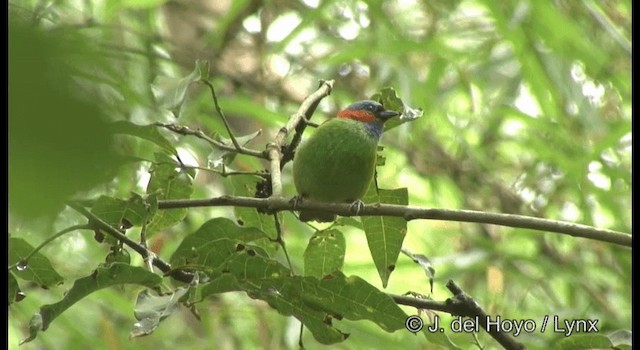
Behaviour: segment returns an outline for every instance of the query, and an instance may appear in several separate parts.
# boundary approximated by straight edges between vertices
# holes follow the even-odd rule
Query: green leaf
[[[324,344],[331,344],[345,340],[347,335],[334,328],[331,323],[332,319],[346,318],[352,320],[370,320],[388,332],[404,328],[404,323],[407,316],[390,297],[357,276],[346,277],[338,271],[321,279],[309,276],[286,276],[284,265],[277,269],[278,263],[257,255],[239,254],[225,266],[225,273],[210,283],[204,286],[202,292],[203,297],[211,294],[236,290],[244,290],[250,297],[267,301],[274,308],[282,314],[295,316],[311,331],[315,339]]]
[[[333,342],[342,340],[338,335],[343,333],[338,331],[330,332],[327,328],[335,329],[331,325],[331,320],[345,318],[352,320],[361,320],[366,319],[375,323],[383,329],[389,332],[404,328],[404,323],[407,316],[389,296],[381,292],[357,276],[346,277],[341,273],[337,272],[320,280],[314,277],[303,277],[299,276],[272,278],[251,282],[257,287],[249,286],[257,298],[265,300],[282,314],[295,316],[308,327],[318,341],[328,344],[327,339]]]
[[[382,281],[383,287],[386,287],[390,275],[395,268],[397,259],[401,249],[403,241],[407,231],[406,222],[403,218],[396,217],[374,216],[364,216],[361,218],[371,254]],[[402,188],[390,190],[382,189],[376,190],[375,180],[373,181],[364,199],[364,203],[385,203],[403,205],[408,205],[408,193],[407,188]]]
[[[270,237],[276,237],[277,233],[275,229],[275,224],[273,216],[260,213],[255,208],[234,207],[234,210],[237,221],[244,227],[256,227]],[[230,182],[233,188],[233,196],[243,196],[254,197],[256,193],[256,185],[264,179],[258,176],[232,176]]]
[[[107,196],[101,196],[96,200],[91,209],[91,212],[115,228],[135,226],[141,226],[146,222],[148,218],[154,215],[157,210],[157,202],[152,198],[148,201],[136,193],[132,193],[131,197],[127,201]]]
[[[401,98],[398,97],[397,93],[394,88],[390,87],[385,87],[378,92],[371,96],[371,99],[380,103],[385,107],[385,109],[401,112],[403,108],[404,104]]]
[[[212,263],[207,263],[196,258],[198,256],[205,256],[220,255],[223,251],[231,253],[235,251],[237,244],[241,242],[249,242],[261,239],[266,237],[264,233],[258,229],[249,227],[241,227],[237,225],[229,219],[220,217],[210,220],[205,223],[194,233],[185,237],[172,256],[170,262],[178,266],[190,263],[197,263],[215,267],[223,261],[228,255],[223,254],[223,257]],[[223,246],[228,246],[228,249],[224,249]]]
[[[189,86],[193,83],[201,80],[203,73],[201,70],[201,66],[197,64],[193,71],[187,76],[183,78],[157,77],[152,86],[152,90],[157,101],[160,105],[163,108],[174,111],[179,110],[185,100]]]
[[[342,271],[346,249],[346,245],[344,235],[338,229],[327,229],[329,230],[316,231],[310,239],[304,254],[304,275],[321,278],[336,271]]]
[[[606,336],[598,334],[576,334],[569,337],[562,339],[555,344],[554,349],[557,350],[577,350],[600,349],[612,349],[613,345],[610,340]]]
[[[14,274],[10,271],[8,278],[9,278],[8,283],[8,303],[9,305],[15,302],[18,302],[24,299],[25,297],[24,293],[21,291]]]
[[[23,343],[33,340],[39,331],[44,331],[48,328],[52,321],[70,307],[88,295],[98,290],[111,286],[123,284],[134,284],[143,285],[149,288],[155,287],[162,282],[162,278],[142,267],[136,267],[121,263],[114,263],[106,267],[99,267],[89,276],[81,278],[75,281],[73,286],[65,295],[63,299],[56,303],[42,306],[39,311],[32,318],[30,322],[30,334],[28,338],[21,341]]]
[[[202,287],[201,294],[203,298],[213,294],[237,290],[245,291],[250,297],[264,300],[284,315],[292,315],[301,320],[319,342],[327,345],[344,340],[346,335],[331,326],[331,319],[345,317],[352,320],[369,319],[388,331],[393,331],[404,327],[405,314],[390,297],[358,277],[345,277],[341,272],[335,272],[320,279],[313,277],[289,276],[289,270],[278,262],[244,247],[228,253],[227,257],[217,270],[218,276]],[[206,258],[211,261],[217,258],[210,255],[220,256],[219,250],[228,250],[230,242],[226,240],[218,240],[215,245],[216,249],[211,249]]]
[[[388,110],[392,110],[401,113],[399,117],[394,117],[385,123],[385,130],[390,130],[403,123],[415,120],[423,115],[422,109],[410,107],[403,102],[401,98],[399,98],[394,88],[387,87],[372,95],[371,100],[378,101]]]
[[[27,261],[23,261],[35,248],[24,240],[19,238],[9,237],[8,245],[9,247],[9,265],[17,264],[17,266],[10,270],[12,275],[23,280],[32,281],[44,288],[48,288],[61,283],[64,279],[54,269],[49,259],[40,253],[36,253]]]
[[[238,153],[234,151],[230,151],[214,147],[210,154],[208,156],[208,161],[209,167],[214,168],[219,168],[225,165],[229,165],[235,158]],[[261,129],[255,132],[244,136],[236,137],[236,141],[237,141],[239,145],[243,146],[261,134]],[[227,146],[234,147],[233,143],[230,139],[217,135],[216,140],[222,143]]]
[[[87,84],[78,77],[82,72],[108,69],[105,59],[98,54],[96,48],[100,46],[80,35],[80,31],[62,31],[40,30],[37,25],[18,24],[15,17],[11,16],[9,35],[8,64],[12,67],[9,71],[8,88],[11,93],[8,97],[8,165],[9,207],[12,215],[20,216],[24,225],[32,224],[38,216],[51,218],[64,208],[65,201],[76,194],[90,190],[101,184],[110,182],[123,162],[116,149],[112,134],[108,130],[109,115],[113,109],[97,92],[93,82]]]
[[[177,152],[172,143],[163,136],[155,125],[138,125],[128,121],[117,121],[110,124],[110,130],[115,134],[123,134],[138,137],[154,143],[172,155],[177,155]]]
[[[610,340],[616,349],[620,350],[623,349],[631,349],[632,343],[632,334],[631,330],[625,329],[620,329],[612,332],[607,335]]]
[[[219,264],[213,275],[212,282],[205,285],[200,292],[203,298],[213,294],[244,290],[250,292],[245,284],[246,283],[252,284],[254,280],[265,278],[273,278],[290,275],[291,271],[286,267],[277,261],[269,258],[263,251],[255,252],[252,247],[243,247],[243,249],[234,251],[226,256],[224,262]]]
[[[139,292],[134,311],[135,316],[138,321],[134,325],[130,334],[130,338],[138,337],[150,334],[158,327],[159,323],[167,317],[175,312],[179,309],[179,302],[182,297],[187,294],[190,288],[179,287],[172,293],[157,295],[151,295],[149,288]]]
[[[174,199],[187,199],[191,196],[193,189],[192,178],[180,165],[167,155],[160,153],[155,153],[156,162],[150,170],[151,176],[147,188],[147,194],[151,195],[156,193],[159,200]],[[174,209],[160,210],[156,212],[147,225],[147,232],[150,234],[158,230],[172,226],[181,221],[186,216],[188,211],[185,207],[180,209]]]

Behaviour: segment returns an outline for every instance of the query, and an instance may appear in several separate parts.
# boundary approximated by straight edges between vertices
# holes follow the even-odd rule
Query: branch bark
[[[531,229],[541,231],[553,232],[576,237],[581,237],[631,247],[632,236],[626,233],[574,223],[510,214],[495,213],[467,210],[458,210],[438,209],[388,204],[367,204],[356,214],[349,203],[329,203],[317,202],[309,200],[299,203],[283,198],[261,198],[223,196],[206,199],[171,200],[158,201],[159,209],[223,206],[230,206],[251,207],[268,211],[289,211],[307,209],[324,211],[343,216],[387,216],[402,217],[408,221],[419,219],[453,221],[489,224],[511,227]]]
[[[194,277],[192,274],[179,270],[172,269],[171,265],[158,257],[151,251],[142,245],[132,240],[103,220],[85,208],[80,204],[76,202],[70,202],[66,204],[88,219],[90,224],[94,229],[98,229],[122,242],[131,248],[139,254],[145,259],[151,258],[152,264],[161,270],[165,274],[185,283],[191,283]]]
[[[390,295],[396,303],[403,305],[412,306],[421,309],[427,309],[440,311],[448,313],[452,315],[468,317],[478,322],[479,326],[483,328],[487,333],[502,345],[505,349],[514,350],[527,349],[524,345],[518,342],[508,333],[500,331],[498,327],[488,327],[487,322],[492,319],[473,298],[467,294],[453,281],[449,280],[446,286],[454,296],[443,302],[417,298],[408,296]]]
[[[319,88],[313,93],[306,98],[300,106],[297,112],[290,117],[286,125],[279,130],[275,137],[273,142],[269,143],[266,148],[267,157],[269,161],[272,187],[272,197],[276,198],[281,197],[282,193],[281,170],[286,161],[282,162],[283,158],[282,147],[287,136],[295,129],[297,134],[294,137],[302,134],[307,121],[313,113],[320,101],[331,93],[334,83],[333,79],[328,81],[321,81]],[[289,151],[290,155],[299,141],[297,142],[292,142]]]

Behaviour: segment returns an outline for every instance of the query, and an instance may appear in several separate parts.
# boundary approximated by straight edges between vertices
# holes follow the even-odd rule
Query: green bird
[[[308,199],[324,202],[332,202],[353,203],[359,201],[365,194],[374,176],[377,153],[377,146],[382,134],[385,121],[400,114],[394,111],[386,110],[379,102],[364,100],[352,104],[338,113],[337,117],[329,120],[320,125],[306,142],[302,143],[295,155],[293,165],[293,174],[295,186],[301,200]],[[299,217],[301,221],[309,221],[330,222],[336,220],[336,215],[320,211],[302,210]]]

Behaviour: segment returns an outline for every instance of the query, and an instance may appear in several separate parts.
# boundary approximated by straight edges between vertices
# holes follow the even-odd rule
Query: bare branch
[[[283,156],[280,168],[282,169],[286,163],[293,159],[293,154],[300,142],[304,131],[307,125],[312,125],[309,121],[322,98],[327,96],[331,93],[334,83],[333,79],[328,81],[322,81],[318,90],[303,101],[297,113],[291,116],[284,130],[281,129],[276,137],[276,141],[280,138],[284,139],[295,128],[295,133],[289,146],[288,153]]]
[[[199,80],[201,82],[209,87],[213,100],[216,111],[221,118],[232,142],[236,150],[240,153],[246,154],[256,151],[246,149],[241,145],[239,143],[233,134],[226,118],[218,102],[217,96],[214,89],[213,85],[209,82],[205,80]],[[265,158],[262,154],[259,158]]]
[[[512,214],[492,213],[468,210],[458,210],[438,209],[377,203],[364,205],[357,216],[385,216],[404,217],[407,221],[419,219],[453,221],[489,224],[559,233],[576,237],[581,237],[631,247],[632,236],[626,233],[573,223]],[[288,199],[280,198],[259,198],[222,196],[208,199],[170,200],[158,201],[159,209],[219,206],[230,206],[251,207],[271,211],[294,211],[294,203]],[[307,200],[296,204],[295,210],[307,209],[324,211],[343,216],[354,216],[349,203],[326,203]]]
[[[259,158],[266,159],[264,152],[246,148],[244,147],[238,148],[227,145],[219,141],[213,139],[208,136],[200,130],[192,130],[186,126],[156,122],[154,125],[165,128],[173,132],[181,135],[190,136],[194,136],[203,140],[209,143],[213,146],[219,149],[224,150],[231,152],[236,152],[242,154],[248,155]],[[232,138],[233,141],[236,138]]]
[[[313,114],[318,104],[322,99],[330,94],[333,87],[333,80],[322,81],[319,88],[305,99],[296,113],[290,117],[286,125],[279,130],[274,139],[274,141],[268,144],[266,149],[267,157],[270,162],[270,170],[272,186],[272,197],[277,198],[281,197],[282,193],[281,170],[285,162],[280,163],[283,158],[282,151],[282,146],[286,138],[292,130],[296,129],[296,135],[301,134],[309,117]]]
[[[193,275],[180,270],[173,270],[170,264],[159,258],[151,251],[145,247],[132,240],[116,229],[76,202],[70,202],[66,204],[87,218],[92,227],[96,228],[124,243],[142,256],[145,260],[151,257],[153,265],[157,267],[166,275],[168,275],[182,282],[191,283],[193,279]]]
[[[440,311],[448,313],[452,315],[468,317],[476,321],[485,331],[505,348],[510,350],[515,349],[527,349],[524,345],[518,342],[508,333],[500,331],[499,327],[488,327],[486,322],[490,320],[490,317],[474,299],[463,291],[455,282],[449,280],[446,286],[450,290],[454,297],[442,302],[425,299],[421,299],[409,296],[390,295],[396,303],[403,305],[412,306],[421,309],[427,309]]]

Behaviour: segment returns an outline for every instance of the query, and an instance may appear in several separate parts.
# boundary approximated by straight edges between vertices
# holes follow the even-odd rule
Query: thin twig
[[[632,54],[632,46],[630,40],[625,37],[616,27],[616,26],[603,11],[598,4],[591,0],[583,2],[584,5],[591,14],[602,27],[628,54]]]
[[[512,350],[517,349],[517,350],[526,349],[524,345],[516,341],[509,333],[503,332],[497,327],[488,327],[487,322],[491,320],[489,315],[485,312],[475,300],[467,294],[454,282],[451,279],[446,286],[454,296],[443,302],[426,299],[417,298],[409,296],[403,296],[390,294],[394,301],[399,304],[415,307],[419,309],[426,309],[444,312],[457,316],[469,317],[477,322],[492,337],[502,345],[506,349]]]
[[[581,237],[631,247],[632,238],[631,234],[574,223],[512,214],[492,213],[468,210],[459,210],[437,209],[377,203],[378,204],[367,204],[359,211],[358,216],[385,216],[404,217],[407,221],[419,219],[452,221],[488,224],[553,232],[577,237]],[[288,211],[306,209],[323,211],[343,216],[354,216],[349,203],[326,203],[308,200],[296,204],[295,209],[292,201],[282,198],[260,198],[225,196],[206,199],[172,200],[163,200],[158,203],[159,209],[223,206],[253,207],[270,211]]]
[[[182,167],[185,169],[194,169],[218,174],[223,177],[234,176],[242,175],[240,176],[252,175],[264,178],[268,178],[268,174],[264,172],[248,171],[228,171],[224,165],[222,166],[222,170],[215,169],[211,168],[196,166],[188,166],[186,165]]]
[[[282,230],[279,218],[277,213],[273,214],[277,236],[275,240],[276,243],[281,246],[286,259],[289,266],[289,268],[291,276],[293,276],[294,275],[293,266],[290,259],[286,246],[285,242],[282,238]]]
[[[85,208],[76,202],[68,202],[67,205],[88,219],[93,228],[97,228],[121,242],[125,244],[142,256],[145,260],[152,256],[153,258],[152,263],[162,271],[166,275],[168,275],[182,282],[189,283],[193,280],[193,275],[180,270],[173,270],[170,264],[159,258],[151,251],[147,249],[143,246],[132,240]]]
[[[8,267],[8,271],[16,267],[21,264],[27,264],[30,258],[34,256],[41,249],[54,240],[67,233],[78,230],[82,230],[91,229],[91,225],[84,224],[80,225],[74,225],[64,229],[56,233],[44,241],[37,247],[26,256],[19,261]]]
[[[194,136],[203,140],[209,143],[213,146],[219,149],[231,152],[239,152],[237,153],[248,155],[259,158],[266,159],[264,152],[242,147],[238,150],[236,147],[225,144],[219,141],[213,139],[208,136],[200,130],[193,130],[185,126],[156,122],[154,125],[165,128],[175,133],[187,136]]]
[[[235,137],[232,132],[229,124],[226,117],[219,104],[215,90],[212,84],[205,80],[199,80],[201,82],[209,87],[213,100],[216,111],[222,120],[232,142],[235,148],[239,153],[248,154],[247,152],[253,150],[248,150],[241,146]],[[265,158],[262,155],[261,158]]]

